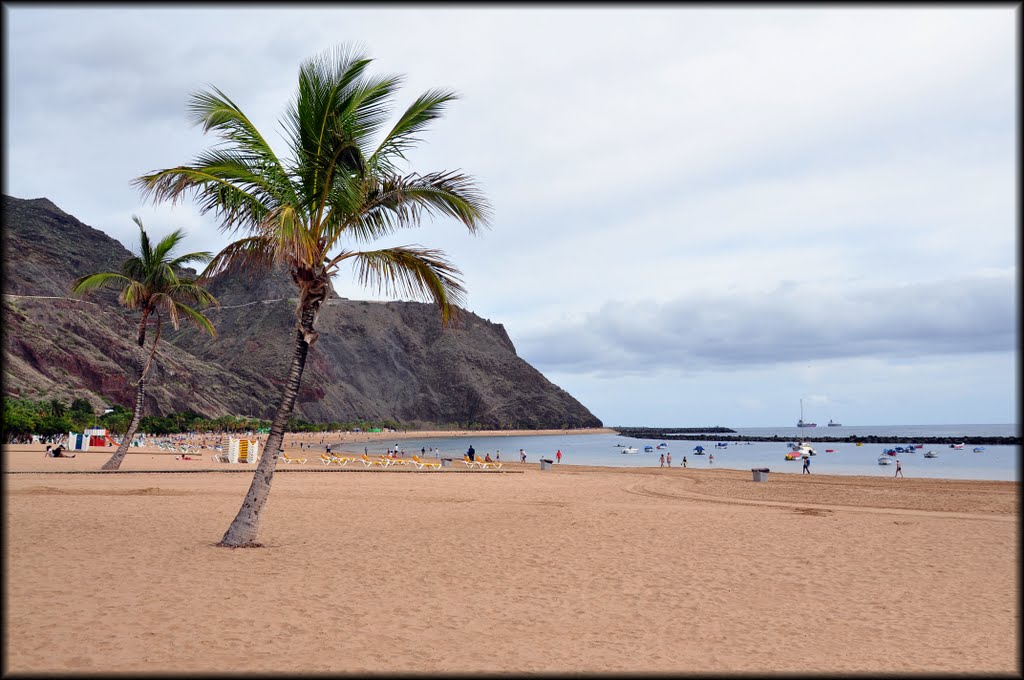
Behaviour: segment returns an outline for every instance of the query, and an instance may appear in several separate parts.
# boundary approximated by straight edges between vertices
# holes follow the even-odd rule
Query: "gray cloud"
[[[518,351],[541,368],[566,373],[632,374],[679,368],[739,370],[743,367],[858,357],[913,357],[926,354],[966,354],[1014,350],[1017,344],[1016,287],[1011,272],[995,276],[977,276],[888,287],[881,285],[849,289],[832,284],[821,286],[811,283],[783,284],[759,294],[687,295],[669,302],[640,304],[632,300],[606,304],[576,323],[556,325],[518,338]]]

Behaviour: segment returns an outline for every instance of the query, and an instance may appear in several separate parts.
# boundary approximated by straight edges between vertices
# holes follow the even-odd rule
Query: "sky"
[[[338,45],[360,45],[374,58],[369,73],[404,75],[394,117],[425,90],[442,86],[460,94],[409,157],[410,171],[462,170],[475,178],[495,210],[491,226],[473,236],[456,221],[433,220],[378,245],[419,244],[442,249],[462,272],[468,310],[505,328],[519,355],[610,425],[763,427],[796,425],[802,402],[805,420],[860,425],[1017,423],[1018,413],[1019,7],[1011,4],[914,6],[770,5],[307,5],[68,5],[5,2],[5,195],[48,198],[64,211],[135,249],[139,234],[130,216],[140,215],[152,237],[184,227],[187,249],[217,251],[230,241],[189,199],[173,207],[145,202],[130,181],[147,172],[184,164],[220,140],[187,123],[188,94],[216,85],[247,113],[281,156],[287,153],[279,121],[295,90],[300,63]],[[334,282],[341,297],[386,299],[345,272]]]

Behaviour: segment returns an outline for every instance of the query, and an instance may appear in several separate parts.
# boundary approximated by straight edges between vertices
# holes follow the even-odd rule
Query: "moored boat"
[[[835,422],[830,419],[830,420],[827,425],[827,426],[832,427],[838,427],[843,426],[839,423]]]
[[[879,457],[877,461],[879,465],[888,465],[892,463],[891,458],[888,457],[883,455],[884,456]]]
[[[949,446],[950,448],[959,450],[964,448],[964,443],[959,443],[957,444],[950,444]]]
[[[935,458],[939,455],[933,450],[929,450],[929,451],[925,453],[923,457],[926,458]]]
[[[985,447],[981,446],[980,447],[976,447],[972,450],[975,452],[981,452],[985,451]]]
[[[621,454],[634,454],[638,453],[638,449],[634,447],[622,447]]]
[[[654,451],[654,447],[648,445],[644,447],[644,452],[652,452]]]

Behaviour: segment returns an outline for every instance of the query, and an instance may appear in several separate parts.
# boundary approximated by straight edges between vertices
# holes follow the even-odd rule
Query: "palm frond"
[[[111,272],[101,272],[83,276],[74,281],[71,287],[72,294],[80,295],[104,287],[123,289],[131,283],[131,279],[119,273]]]
[[[452,316],[452,307],[464,304],[464,290],[460,276],[461,272],[445,258],[442,251],[409,245],[371,251],[347,252],[341,259],[352,259],[357,281],[362,285],[371,287],[384,294],[404,296],[433,301],[441,310],[443,323],[449,323]]]
[[[392,157],[405,158],[405,153],[420,141],[415,135],[426,129],[430,122],[441,117],[448,102],[457,99],[457,95],[451,91],[439,89],[432,89],[419,96],[407,109],[392,129],[379,144],[377,149],[370,157],[368,164],[389,174],[397,174],[397,169]]]
[[[206,267],[199,277],[200,282],[206,281],[228,272],[247,271],[253,276],[272,269],[276,256],[276,241],[271,237],[262,235],[239,239],[231,243],[211,258]]]
[[[325,232],[332,243],[343,234],[361,242],[368,242],[392,233],[398,229],[418,226],[423,215],[454,217],[460,221],[474,234],[481,228],[488,226],[491,218],[491,207],[473,179],[457,172],[416,174],[405,177],[389,177],[382,181],[368,185],[366,197],[358,212],[338,212],[339,218],[348,217],[346,221],[334,220]]]

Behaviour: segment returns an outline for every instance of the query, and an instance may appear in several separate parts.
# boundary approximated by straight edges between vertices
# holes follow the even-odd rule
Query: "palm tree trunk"
[[[269,496],[272,481],[287,424],[293,411],[310,345],[306,338],[315,338],[314,324],[321,300],[309,300],[302,308],[300,327],[296,330],[295,346],[287,380],[282,391],[281,400],[274,416],[266,444],[249,489],[239,511],[218,545],[224,547],[261,547],[260,543],[256,542],[262,510]]]
[[[127,430],[114,454],[101,466],[100,470],[118,470],[128,451],[131,441],[138,429],[143,412],[145,399],[145,378],[159,339],[160,324],[157,325],[157,331],[153,344],[153,348],[148,362],[144,351],[145,329],[149,314],[148,310],[143,312],[143,314],[139,327],[137,342],[139,350],[137,354],[137,369],[139,377],[137,385],[135,404],[133,415]]]

